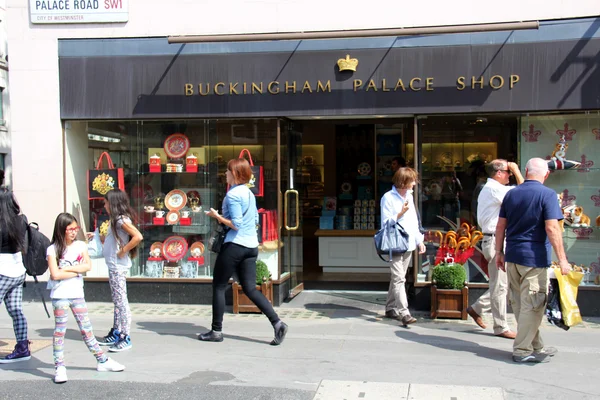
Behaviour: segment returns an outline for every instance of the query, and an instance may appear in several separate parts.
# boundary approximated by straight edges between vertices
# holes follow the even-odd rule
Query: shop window
[[[216,255],[208,251],[208,239],[216,224],[214,219],[206,217],[203,211],[212,207],[220,210],[227,188],[225,173],[228,159],[239,157],[243,149],[249,150],[255,165],[263,167],[264,195],[257,198],[257,205],[262,211],[264,235],[260,230],[261,243],[258,257],[267,263],[273,279],[281,277],[278,267],[278,248],[276,234],[277,206],[277,161],[276,120],[247,120],[231,121],[199,120],[179,120],[175,121],[140,121],[66,122],[65,127],[69,168],[73,175],[68,177],[67,192],[67,204],[73,204],[72,212],[78,216],[85,231],[99,233],[106,228],[107,214],[103,206],[103,199],[88,200],[88,170],[96,169],[99,158],[104,152],[108,153],[115,168],[122,169],[125,187],[137,216],[136,224],[144,238],[129,273],[130,278],[212,279]],[[99,244],[91,240],[89,248],[93,266],[87,277],[108,277],[108,272]],[[240,143],[239,138],[251,138],[258,137],[258,144]],[[108,168],[104,161],[100,168]]]
[[[584,273],[583,285],[600,285],[600,187],[600,112],[581,114],[540,115],[522,117],[519,131],[520,133],[522,171],[529,158],[538,157],[548,159],[554,168],[544,184],[556,191],[558,199],[565,215],[563,239],[568,261]],[[565,149],[563,154],[556,154],[562,144]],[[559,159],[559,163],[553,162],[553,157]]]
[[[440,250],[434,239],[436,230],[444,234],[466,222],[472,226],[477,224],[476,209],[477,188],[487,180],[483,166],[497,157],[517,162],[518,141],[517,136],[518,121],[516,117],[492,116],[445,116],[420,119],[419,130],[418,159],[420,163],[409,162],[411,166],[416,166],[421,176],[420,192],[418,194],[423,226],[428,232],[426,236],[427,253],[418,257],[417,282],[425,282],[430,280],[432,268]],[[478,246],[466,264],[468,282],[486,283],[488,266]],[[412,154],[414,150],[413,144],[409,144],[407,153]]]

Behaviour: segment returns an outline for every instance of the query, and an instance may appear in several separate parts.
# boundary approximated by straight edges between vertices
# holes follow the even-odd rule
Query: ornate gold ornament
[[[350,59],[350,55],[346,55],[345,59],[342,58],[337,61],[337,63],[340,72],[343,71],[352,71],[356,72],[358,63],[358,59],[354,58]]]
[[[105,173],[103,173],[94,178],[92,185],[92,189],[102,195],[104,195],[115,188],[115,182],[113,177]]]

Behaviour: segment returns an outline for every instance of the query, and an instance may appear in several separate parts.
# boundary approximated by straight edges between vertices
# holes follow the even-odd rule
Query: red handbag
[[[118,189],[125,190],[124,177],[124,172],[122,168],[115,168],[108,152],[103,152],[100,156],[96,165],[96,169],[88,170],[88,200],[100,199],[104,199],[105,195],[111,190],[118,188]],[[102,162],[105,157],[108,165],[104,170],[102,167]]]

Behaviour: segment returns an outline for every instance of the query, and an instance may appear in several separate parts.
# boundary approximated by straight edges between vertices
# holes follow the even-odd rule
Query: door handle
[[[284,197],[285,219],[285,226],[286,230],[291,231],[296,231],[299,227],[299,191],[292,189],[290,189],[285,192]],[[296,221],[295,226],[292,227],[288,226],[288,201],[289,195],[294,195],[296,199]]]

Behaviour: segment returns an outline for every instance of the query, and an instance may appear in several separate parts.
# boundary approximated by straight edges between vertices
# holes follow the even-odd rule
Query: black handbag
[[[224,244],[225,239],[228,232],[230,228],[229,228],[222,224],[218,224],[217,228],[213,232],[209,240],[209,250],[215,253],[220,253],[221,250]]]

